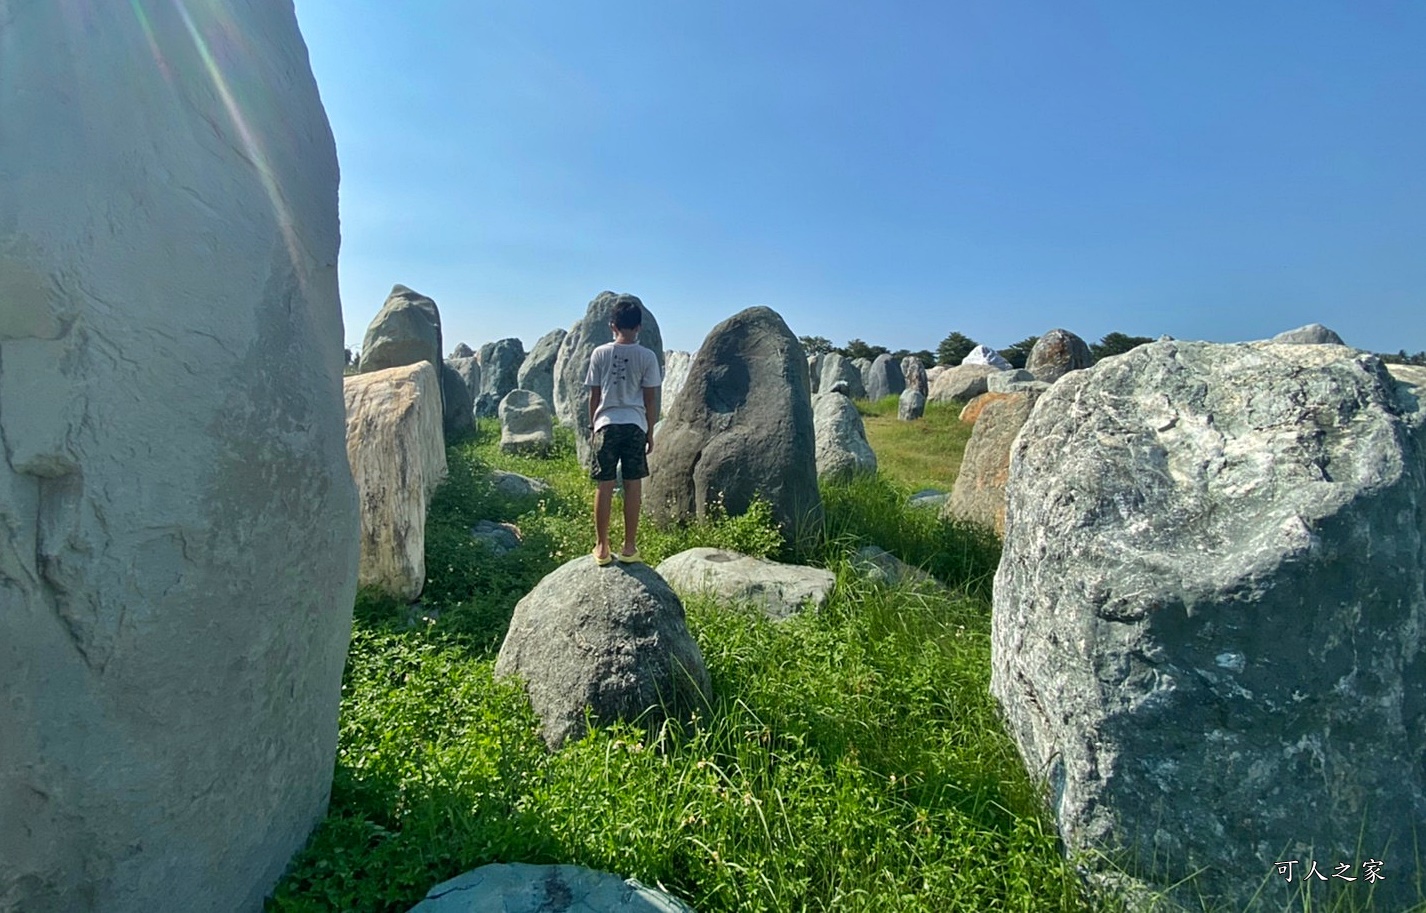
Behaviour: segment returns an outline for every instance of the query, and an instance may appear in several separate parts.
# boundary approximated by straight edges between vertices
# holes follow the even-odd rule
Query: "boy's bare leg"
[[[636,545],[636,539],[641,507],[641,496],[642,480],[629,480],[625,479],[623,485],[624,543],[622,553],[626,556],[634,554],[637,550]]]
[[[615,479],[605,482],[598,482],[597,486],[595,506],[595,521],[597,540],[596,550],[595,554],[601,559],[611,556],[611,548],[609,538],[609,531],[611,518],[613,494],[616,483]]]

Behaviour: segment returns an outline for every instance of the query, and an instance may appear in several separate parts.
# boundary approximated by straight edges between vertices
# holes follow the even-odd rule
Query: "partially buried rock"
[[[926,403],[926,395],[918,389],[911,387],[903,391],[898,401],[898,419],[905,421],[917,420],[923,417]]]
[[[526,500],[533,499],[550,491],[550,487],[547,482],[517,473],[503,470],[494,470],[490,473],[494,491],[507,498],[518,500]]]
[[[845,481],[856,475],[876,473],[877,464],[876,457],[867,440],[863,420],[855,405],[846,396],[839,393],[818,394],[814,399],[813,409],[816,438],[816,464],[818,481]]]
[[[1313,323],[1291,330],[1282,332],[1273,337],[1269,342],[1283,344],[1308,344],[1331,345],[1346,345],[1341,337],[1334,331],[1320,324]]]
[[[427,361],[434,367],[442,364],[441,320],[436,304],[432,299],[398,283],[392,289],[381,309],[368,326],[361,347],[360,372],[365,373]]]
[[[1337,346],[1264,344],[1234,345],[1160,341],[1067,376],[1043,395],[1011,453],[1004,550],[994,584],[991,685],[1028,769],[1047,781],[1049,800],[1065,845],[1111,883],[1116,866],[1195,909],[1302,909],[1303,866],[1316,862],[1385,863],[1384,878],[1372,888],[1376,909],[1406,910],[1417,901],[1414,854],[1426,813],[1426,655],[1420,647],[1426,618],[1426,387],[1394,380],[1376,358]],[[1294,883],[1276,874],[1284,860],[1300,860]]]
[[[942,512],[943,517],[969,521],[993,528],[997,534],[1003,534],[1005,525],[1005,488],[1009,474],[1011,446],[1030,414],[1039,395],[1036,391],[1011,393],[986,393],[966,406],[967,411],[974,405],[980,407],[970,438],[967,442],[951,494]]]
[[[677,591],[686,596],[708,594],[726,602],[752,604],[773,620],[784,619],[808,607],[819,610],[825,606],[835,585],[835,574],[824,569],[780,563],[722,549],[699,547],[669,557],[658,565],[657,571]]]
[[[486,865],[435,886],[409,913],[575,913],[694,913],[693,909],[680,900],[637,881],[572,865],[538,865],[511,863]]]
[[[1026,369],[1033,375],[1033,379],[1053,384],[1067,373],[1089,367],[1093,364],[1093,357],[1089,348],[1082,338],[1071,332],[1056,328],[1040,336],[1033,347],[1026,363]]]
[[[554,370],[559,348],[568,331],[560,327],[542,336],[524,359],[517,372],[517,388],[531,391],[540,395],[553,409],[554,397]]]
[[[483,543],[496,555],[503,555],[518,548],[521,543],[520,531],[514,524],[481,519],[471,530],[471,537]]]
[[[500,449],[507,453],[546,453],[553,442],[553,424],[552,413],[548,402],[538,394],[528,390],[517,389],[512,391],[503,398],[498,408],[501,430]]]
[[[988,390],[988,376],[999,373],[1000,369],[992,366],[963,364],[959,366],[948,368],[937,376],[931,383],[928,402],[968,401]]]
[[[901,366],[888,354],[882,353],[870,365],[866,374],[867,398],[874,401],[892,395],[899,395],[906,387],[906,381]]]
[[[361,544],[359,582],[408,601],[419,596],[425,581],[424,532],[429,499],[447,471],[438,383],[433,365],[424,362],[344,378],[348,459],[357,488],[361,510]]]
[[[646,487],[646,507],[656,519],[679,522],[724,513],[733,517],[745,513],[757,497],[767,501],[783,534],[793,541],[815,538],[822,526],[822,507],[816,476],[816,438],[802,346],[777,313],[762,306],[748,309],[714,326],[694,360],[685,387],[656,437],[650,463],[652,473]]]
[[[899,586],[908,585],[944,591],[944,586],[931,575],[924,571],[905,562],[886,550],[874,545],[867,545],[857,550],[852,559],[852,567],[873,581],[890,586]]]
[[[591,555],[570,561],[545,577],[517,605],[495,667],[496,676],[520,676],[542,726],[542,736],[551,750],[586,734],[586,709],[597,722],[636,721],[656,726],[668,713],[683,716],[706,705],[713,693],[702,655],[687,628],[682,602],[661,576],[645,565],[616,563],[599,568]]]

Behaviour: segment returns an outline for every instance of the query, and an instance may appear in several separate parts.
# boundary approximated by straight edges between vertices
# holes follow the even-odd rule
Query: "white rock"
[[[553,418],[550,404],[536,392],[516,388],[500,401],[498,412],[501,428],[500,448],[504,453],[547,452],[553,441]]]
[[[826,605],[835,584],[835,574],[824,569],[780,563],[721,549],[701,547],[684,551],[666,559],[655,568],[675,591],[685,596],[709,594],[727,602],[756,604],[768,617],[776,620],[789,617],[809,606],[819,610]]]

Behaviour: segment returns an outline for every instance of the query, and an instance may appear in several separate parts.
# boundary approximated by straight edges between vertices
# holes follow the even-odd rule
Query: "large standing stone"
[[[501,426],[500,450],[509,453],[543,453],[549,449],[553,441],[553,422],[552,411],[547,401],[538,394],[527,390],[517,389],[506,395],[499,404],[498,413]]]
[[[519,386],[518,375],[526,357],[521,340],[517,338],[507,338],[481,345],[480,353],[482,394],[475,399],[481,416],[493,415],[500,401],[511,391]]]
[[[572,865],[538,865],[512,863],[486,865],[437,885],[408,913],[564,913],[571,910],[580,913],[694,913],[691,907],[664,892],[648,887],[635,880]]]
[[[290,3],[146,4],[143,21],[128,4],[4,3],[0,19],[0,909],[28,913],[131,913],[176,910],[254,913],[326,809],[336,745],[338,704],[357,569],[357,504],[344,449],[341,389],[343,328],[337,290],[338,176],[335,149]],[[241,125],[216,92],[198,38],[210,44],[246,115]]]
[[[1287,344],[1312,344],[1345,345],[1341,337],[1334,331],[1320,324],[1312,323],[1295,329],[1282,332],[1273,337],[1270,341],[1274,343]]]
[[[468,345],[462,342],[456,345],[448,357],[448,360],[471,358],[476,358],[477,353]]]
[[[1090,367],[1094,361],[1091,351],[1083,339],[1070,331],[1055,328],[1039,336],[1026,362],[1026,370],[1037,380],[1053,384],[1067,373]]]
[[[587,465],[591,455],[589,441],[592,430],[588,412],[589,393],[584,383],[594,349],[614,339],[610,325],[614,305],[622,299],[641,305],[643,316],[638,343],[654,352],[663,372],[665,359],[662,339],[656,318],[636,296],[603,291],[588,304],[585,316],[571,327],[560,347],[555,369],[555,415],[560,422],[574,429],[577,454],[581,465]]]
[[[988,377],[1001,370],[990,365],[974,365],[964,364],[948,368],[937,376],[931,383],[927,398],[929,402],[967,401],[988,391]]]
[[[888,354],[883,353],[874,360],[868,369],[866,386],[868,399],[875,401],[891,395],[899,395],[907,386],[901,366]]]
[[[835,585],[835,574],[825,569],[781,563],[722,549],[698,547],[673,555],[659,564],[656,570],[674,590],[686,597],[705,593],[728,603],[750,603],[774,621],[784,619],[809,607],[817,611],[825,607]]]
[[[942,517],[966,520],[994,528],[998,535],[1005,531],[1005,487],[1008,480],[1011,446],[1029,416],[1039,394],[1028,391],[1011,393],[985,393],[972,402],[980,406],[970,438],[967,442],[951,494],[942,512]]]
[[[397,283],[367,329],[362,343],[359,370],[363,373],[427,361],[435,367],[442,364],[441,319],[434,300]]]
[[[858,474],[875,474],[877,466],[876,457],[866,438],[864,423],[855,405],[846,396],[839,393],[817,394],[813,401],[813,414],[816,437],[816,467],[819,481],[845,481]]]
[[[665,581],[647,565],[618,563],[599,568],[589,555],[568,562],[549,574],[517,604],[496,664],[496,676],[521,676],[535,712],[542,722],[542,736],[552,750],[586,734],[586,707],[599,723],[640,720],[656,725],[668,711],[680,716],[707,704],[713,692],[700,650],[687,629],[682,603]]]
[[[475,400],[480,394],[482,389],[481,380],[481,367],[478,359],[474,357],[451,357],[444,362],[460,376],[466,387],[468,400],[473,404]]]
[[[442,431],[441,400],[434,369],[426,362],[347,377],[345,381],[348,457],[361,501],[361,586],[372,586],[403,600],[416,599],[425,583],[424,531],[429,498],[447,471]]]
[[[816,536],[822,525],[822,507],[816,479],[816,440],[803,348],[779,315],[764,306],[746,309],[714,327],[694,359],[685,387],[655,439],[645,505],[655,517],[676,521],[707,517],[721,509],[734,516],[744,513],[758,496],[769,502],[784,535],[798,541]]]
[[[866,398],[866,393],[870,388],[870,372],[872,360],[862,357],[852,359],[851,363],[858,373],[861,380],[861,384],[863,392],[863,396],[857,398]]]
[[[818,389],[822,392],[830,392],[839,381],[847,385],[847,395],[855,399],[865,399],[866,391],[860,372],[850,360],[838,353],[826,353],[822,360],[821,374]]]
[[[554,400],[554,371],[559,348],[567,333],[566,329],[558,328],[542,336],[524,359],[517,372],[518,389],[528,390],[538,394],[552,407]]]
[[[905,421],[913,421],[923,418],[926,402],[926,395],[914,387],[910,387],[901,394],[898,401],[898,419]]]
[[[662,391],[662,408],[666,410],[671,409],[686,382],[693,358],[691,353],[683,351],[667,351],[665,355]]]
[[[815,394],[820,391],[821,372],[824,359],[824,355],[808,355],[808,362],[809,378],[811,393]]]
[[[441,396],[443,404],[442,424],[444,435],[448,439],[474,428],[475,424],[474,405],[464,376],[448,362],[442,362],[438,367],[441,373]]]
[[[1156,860],[1157,870],[1143,877],[1185,899],[1196,910],[1198,896],[1226,908],[1284,909],[1310,861],[1324,865],[1385,861],[1385,879],[1374,886],[1377,909],[1405,909],[1415,898],[1413,848],[1426,814],[1426,655],[1421,641],[1426,615],[1426,387],[1395,382],[1376,359],[1337,346],[1235,345],[1159,341],[1067,376],[1044,394],[1013,447],[1004,548],[994,587],[992,687],[1029,769],[1047,778],[1051,805],[1068,849],[1103,851],[1115,865]],[[1276,863],[1300,859],[1293,885],[1276,875]]]
[[[903,358],[900,363],[903,379],[903,389],[915,389],[924,395],[929,391],[929,382],[926,368],[918,357],[911,355]]]

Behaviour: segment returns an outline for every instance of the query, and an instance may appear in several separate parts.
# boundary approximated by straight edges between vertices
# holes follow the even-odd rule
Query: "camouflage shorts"
[[[594,433],[591,442],[590,478],[597,482],[614,481],[620,474],[621,468],[623,480],[633,481],[647,477],[649,473],[646,456],[647,433],[636,424],[612,424],[605,426]]]

